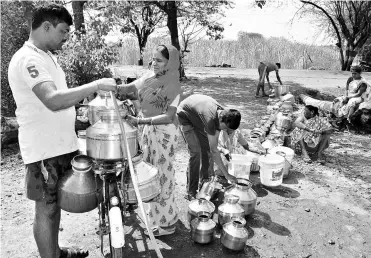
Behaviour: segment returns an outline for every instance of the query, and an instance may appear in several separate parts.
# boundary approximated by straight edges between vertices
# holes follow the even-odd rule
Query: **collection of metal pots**
[[[227,248],[233,250],[238,251],[243,249],[248,238],[248,232],[245,226],[246,222],[244,216],[254,213],[257,197],[255,191],[251,189],[252,182],[246,179],[238,178],[237,183],[238,184],[232,185],[225,190],[224,201],[218,208],[218,223],[222,227],[221,244]],[[188,207],[188,219],[191,229],[191,239],[195,242],[202,244],[213,242],[216,225],[212,218],[215,211],[215,205],[207,199],[202,198],[191,201]]]

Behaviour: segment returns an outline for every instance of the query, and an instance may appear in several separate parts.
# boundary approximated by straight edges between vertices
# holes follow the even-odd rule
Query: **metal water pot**
[[[77,155],[71,160],[72,169],[68,171],[61,179],[58,184],[57,198],[57,202],[60,208],[68,212],[78,213],[82,213],[90,211],[97,207],[98,204],[101,199],[102,189],[102,180],[94,174],[92,167],[93,167],[93,163],[90,157],[83,155]]]
[[[97,96],[87,105],[89,106],[88,111],[88,118],[91,125],[98,121],[100,117],[98,113],[102,110],[107,110],[109,109],[114,110],[114,104],[112,99],[111,98],[110,92],[104,91],[99,90],[98,92],[97,90]],[[120,110],[122,106],[122,102],[120,100],[116,99],[116,100]]]
[[[221,236],[221,242],[223,246],[229,249],[237,251],[243,250],[246,244],[249,234],[248,235],[248,230],[244,227],[246,223],[246,219],[239,217],[233,217],[230,222],[224,224]]]
[[[256,193],[251,187],[252,187],[252,183],[250,180],[241,178],[237,178],[237,183],[230,188],[225,191],[225,196],[230,195],[235,195],[239,197],[239,199],[238,203],[243,207],[245,211],[245,215],[247,215],[252,214],[255,210],[257,198],[257,194]]]
[[[216,194],[217,190],[222,188],[222,186],[219,182],[218,184],[218,178],[215,176],[213,176],[209,179],[204,181],[201,188],[197,194],[196,198],[199,199],[205,199],[209,200]]]
[[[114,161],[119,161],[127,157],[126,151],[122,152],[121,144],[123,144],[122,133],[118,121],[118,117],[115,110],[99,110],[100,119],[86,130],[86,143],[87,155],[97,160]],[[138,151],[138,144],[137,129],[125,120],[123,118],[123,122],[127,139],[129,145],[130,153],[132,157],[136,155]],[[120,115],[124,117],[127,111],[123,110],[120,110]]]
[[[187,217],[189,223],[191,223],[192,220],[196,218],[198,213],[201,212],[209,212],[211,216],[213,216],[215,209],[215,205],[211,202],[209,200],[203,199],[197,199],[193,200],[189,203]]]
[[[218,221],[220,225],[223,225],[228,222],[231,221],[232,217],[244,217],[244,208],[238,203],[239,199],[239,197],[235,195],[227,195],[226,197],[225,195],[224,203],[219,206],[218,209]]]
[[[208,212],[199,212],[196,218],[191,221],[191,239],[196,242],[202,244],[206,244],[212,242],[214,238],[214,232],[216,227],[216,223],[210,218],[211,214]]]

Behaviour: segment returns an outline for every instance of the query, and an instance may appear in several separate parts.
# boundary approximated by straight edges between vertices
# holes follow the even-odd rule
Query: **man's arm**
[[[215,135],[209,135],[208,133],[208,137],[210,148],[211,153],[214,159],[214,161],[217,165],[227,180],[228,180],[232,183],[236,183],[237,181],[235,177],[229,174],[227,169],[224,165],[221,158],[220,153],[217,147],[218,145],[219,131],[216,131]]]
[[[279,70],[276,70],[276,75],[278,82],[279,80],[280,85],[283,85],[279,75]]]
[[[117,91],[116,81],[112,78],[105,78],[78,87],[67,89],[62,90],[58,90],[54,82],[50,81],[42,82],[36,85],[32,89],[33,91],[43,104],[49,109],[53,111],[57,111],[65,109],[71,107],[75,105],[86,97],[98,90],[113,91]]]

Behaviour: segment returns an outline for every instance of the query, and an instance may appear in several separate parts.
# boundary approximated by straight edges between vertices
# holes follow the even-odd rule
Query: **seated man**
[[[351,118],[359,104],[366,100],[371,91],[371,87],[361,75],[363,69],[359,66],[354,66],[351,68],[352,76],[347,80],[346,87],[346,91],[344,96],[336,98],[334,101],[334,108],[337,112],[336,117],[342,117],[347,118],[348,122],[351,123]]]
[[[273,64],[275,63],[267,62],[260,62],[259,67],[258,65],[259,81],[257,87],[256,93],[255,97],[259,97],[259,92],[261,88],[262,90],[262,96],[264,97],[269,95],[265,94],[264,87],[264,82],[266,77],[268,84],[268,85],[271,91],[273,90],[273,88],[270,84],[269,77],[269,73],[275,70],[277,79],[282,86],[282,82],[279,75],[279,69],[281,68],[281,64],[279,63]]]
[[[312,162],[311,158],[309,157],[308,152],[312,153],[317,154],[318,160],[321,164],[325,163],[322,152],[329,146],[329,139],[330,135],[334,130],[331,126],[326,117],[320,117],[319,115],[318,108],[310,105],[306,105],[303,113],[298,117],[294,123],[295,128],[291,134],[292,139],[291,142],[294,147],[298,142],[300,146],[302,151],[304,161],[308,163]]]

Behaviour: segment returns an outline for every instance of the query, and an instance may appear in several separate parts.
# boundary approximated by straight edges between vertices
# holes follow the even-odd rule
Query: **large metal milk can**
[[[97,160],[114,161],[119,161],[127,157],[126,151],[123,152],[121,148],[123,141],[121,130],[118,121],[118,117],[115,110],[102,110],[98,112],[100,119],[86,130],[86,143],[87,155]],[[126,135],[129,146],[131,157],[137,155],[138,149],[137,129],[125,120],[123,120]],[[127,110],[123,109],[119,111],[122,117],[126,117]]]
[[[230,195],[235,195],[239,197],[239,199],[238,203],[243,207],[245,211],[245,215],[247,215],[252,214],[255,210],[257,198],[257,195],[255,191],[251,188],[252,184],[252,182],[246,179],[238,178],[237,179],[237,183],[227,190],[225,192],[225,196]]]
[[[100,178],[96,177],[92,169],[93,163],[90,157],[83,155],[77,155],[71,160],[72,169],[67,172],[58,183],[58,187],[57,196],[58,194],[57,202],[60,208],[68,212],[78,213],[82,213],[90,211],[97,207],[98,203],[101,199],[102,182]]]
[[[114,103],[112,99],[111,98],[110,92],[104,91],[99,90],[98,92],[97,90],[97,96],[87,105],[89,106],[88,111],[88,118],[91,125],[98,121],[100,119],[99,115],[99,111],[104,110],[110,109],[114,110]],[[121,101],[116,99],[116,100],[120,110],[121,109],[123,104]]]

